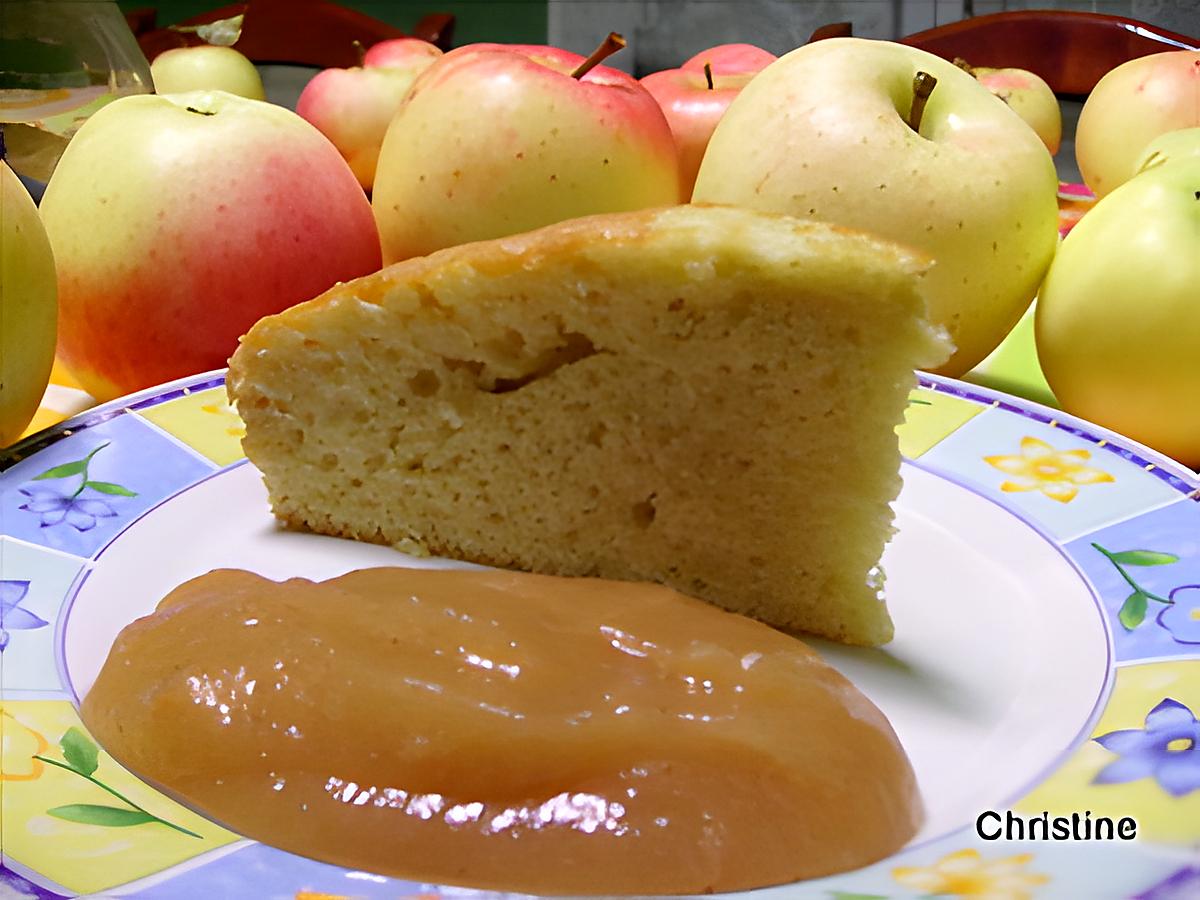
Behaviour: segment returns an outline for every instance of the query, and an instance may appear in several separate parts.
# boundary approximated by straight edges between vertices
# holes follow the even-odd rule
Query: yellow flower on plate
[[[1090,451],[1082,449],[1059,450],[1038,438],[1027,436],[1021,440],[1021,451],[1019,455],[1000,455],[985,457],[984,462],[1012,477],[1001,484],[1000,489],[1005,492],[1039,491],[1049,498],[1064,503],[1074,500],[1081,486],[1115,481],[1114,477],[1107,472],[1084,464],[1090,457]]]
[[[220,417],[225,425],[224,429],[226,434],[232,437],[239,438],[245,437],[245,428],[235,408],[226,401],[222,400],[216,402],[205,404],[200,407],[202,412]]]
[[[7,711],[0,709],[0,716],[9,721],[0,721],[0,781],[31,781],[39,779],[46,768],[41,761],[35,758],[48,750],[49,744],[44,736],[15,718]]]
[[[943,896],[977,898],[981,900],[1029,900],[1033,895],[1033,889],[1049,881],[1049,876],[1024,870],[1033,857],[1030,853],[995,859],[984,859],[976,849],[965,849],[946,855],[929,867],[900,867],[893,870],[892,875],[903,886],[929,894]]]
[[[220,466],[225,466],[244,458],[240,440],[245,434],[244,426],[235,409],[229,404],[223,386],[187,394],[182,397],[138,411],[137,414],[172,435]]]

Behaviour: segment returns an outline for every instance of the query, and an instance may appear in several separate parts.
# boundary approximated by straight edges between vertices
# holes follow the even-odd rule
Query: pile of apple
[[[1066,236],[1041,289],[1036,312],[1036,342],[1042,369],[1060,404],[1070,412],[1123,433],[1196,468],[1200,468],[1200,266],[1200,51],[1173,51],[1135,59],[1112,70],[1092,90],[1081,113],[1076,133],[1076,153],[1082,177],[1100,200]]]
[[[475,44],[445,54],[412,39],[371,47],[359,68],[324,71],[305,88],[297,113],[212,90],[118,100],[94,115],[70,144],[45,194],[43,214],[58,263],[62,358],[91,393],[103,399],[221,364],[254,321],[380,266],[469,241],[500,237],[583,215],[695,201],[750,206],[874,232],[927,253],[933,263],[925,279],[932,317],[948,331],[958,349],[940,371],[960,376],[992,352],[1025,311],[1054,259],[1057,242],[1057,178],[1050,153],[1058,140],[1053,94],[1007,72],[970,71],[906,45],[846,38],[812,43],[780,58],[748,45],[722,45],[639,81],[601,62],[624,44],[613,34],[588,58],[547,46]],[[1047,334],[1081,333],[1082,325],[1054,326],[1059,282],[1071,284],[1069,254],[1105,221],[1105,199],[1055,267],[1044,314]],[[1131,182],[1179,171],[1174,161]],[[1156,159],[1181,153],[1172,143],[1158,149]],[[1174,451],[1200,457],[1199,442]],[[1146,141],[1167,129],[1148,123]],[[1070,379],[1047,365],[1053,383]],[[1143,133],[1121,124],[1130,142]]]

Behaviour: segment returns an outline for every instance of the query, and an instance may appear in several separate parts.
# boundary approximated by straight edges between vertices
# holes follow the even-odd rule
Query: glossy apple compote
[[[489,571],[439,571],[387,568],[361,570],[317,584],[300,578],[277,583],[243,571],[219,570],[185,583],[121,633],[81,710],[89,729],[119,761],[225,825],[257,840],[336,864],[416,880],[543,893],[679,893],[745,889],[853,869],[889,855],[912,837],[922,815],[912,769],[887,720],[866,698],[799,640],[655,585]]]

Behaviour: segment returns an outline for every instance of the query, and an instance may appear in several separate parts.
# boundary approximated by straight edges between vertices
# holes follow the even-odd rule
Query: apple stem
[[[937,79],[932,75],[923,71],[918,71],[913,80],[913,99],[908,120],[908,124],[915,132],[920,133],[920,126],[927,101],[937,83]]]
[[[707,84],[707,90],[714,90],[714,84],[711,63],[709,62],[705,62],[704,67],[704,72]]]
[[[358,68],[364,65],[366,53],[366,49],[360,40],[354,39],[351,43],[356,55]]]
[[[580,79],[605,59],[626,46],[626,41],[623,36],[615,32],[611,32],[591,55],[586,58],[571,74],[573,78]]]

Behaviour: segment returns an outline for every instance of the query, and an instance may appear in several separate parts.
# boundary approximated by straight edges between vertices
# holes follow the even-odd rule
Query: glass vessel
[[[46,182],[72,135],[93,112],[122,95],[153,92],[149,66],[116,3],[105,0],[0,0],[0,122],[9,165],[25,177]]]

